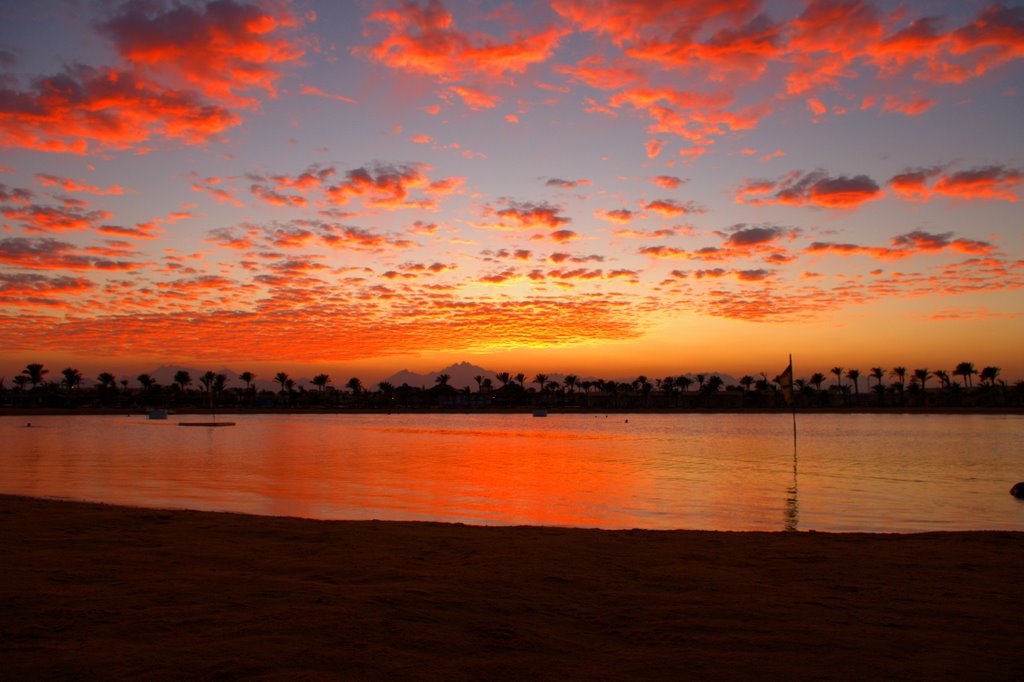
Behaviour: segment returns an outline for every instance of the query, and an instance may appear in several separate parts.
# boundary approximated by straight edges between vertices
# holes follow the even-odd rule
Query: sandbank
[[[945,532],[909,535],[668,531],[616,531],[529,527],[487,527],[415,522],[320,521],[201,512],[158,510],[0,496],[0,678],[7,679],[609,679],[1023,679],[1021,602],[1024,595],[1024,532]]]

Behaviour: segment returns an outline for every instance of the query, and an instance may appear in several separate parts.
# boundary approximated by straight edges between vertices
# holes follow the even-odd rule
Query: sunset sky
[[[798,377],[832,368],[998,366],[1007,382],[1024,378],[1024,132],[1024,4],[937,0],[903,2],[707,0],[553,0],[549,2],[106,2],[43,0],[5,4],[0,38],[0,375],[14,376],[30,361],[44,362],[54,376],[64,367],[132,374],[166,364],[270,373],[315,371],[372,382],[402,368],[433,370],[463,359],[497,371],[562,372],[610,377],[707,371],[777,374],[792,352]]]

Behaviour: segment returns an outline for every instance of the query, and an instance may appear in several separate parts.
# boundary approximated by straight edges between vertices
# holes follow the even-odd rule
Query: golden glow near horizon
[[[961,361],[1001,367],[1006,380],[1024,378],[1017,340],[1024,337],[1023,139],[1019,132],[1024,62],[1024,7],[976,2],[949,4],[814,0],[803,3],[577,0],[535,3],[414,1],[351,3],[227,0],[217,3],[132,2],[69,9],[55,1],[7,8],[0,48],[0,341],[6,353],[0,376],[16,374],[29,362],[133,373],[166,364],[279,369],[326,368],[374,380],[403,367],[426,372],[464,359],[494,370],[623,376],[704,371],[775,374],[790,352],[807,374],[833,367],[909,366],[950,369]]]

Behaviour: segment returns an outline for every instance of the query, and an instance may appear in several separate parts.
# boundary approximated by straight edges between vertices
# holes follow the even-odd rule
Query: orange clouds
[[[0,272],[0,303],[20,307],[61,307],[67,304],[63,296],[67,294],[79,294],[94,289],[95,285],[85,278],[64,276],[53,277],[32,273],[9,274]]]
[[[967,170],[948,173],[939,167],[912,169],[893,177],[889,182],[892,189],[904,199],[915,201],[926,201],[936,194],[963,200],[1001,200],[1015,202],[1019,199],[1015,191],[1024,181],[1024,170],[998,165],[991,165]]]
[[[162,4],[133,0],[122,5],[116,15],[99,25],[99,30],[112,40],[126,67],[94,67],[80,64],[68,66],[63,73],[35,80],[29,89],[18,89],[10,82],[0,90],[0,146],[78,154],[104,149],[149,151],[144,145],[156,136],[193,144],[200,143],[239,124],[242,119],[223,105],[252,107],[258,102],[240,93],[257,87],[272,95],[283,64],[294,62],[304,53],[297,43],[270,36],[281,29],[295,28],[303,24],[282,5],[252,5],[223,0],[200,6],[177,5],[165,10]]]
[[[485,215],[496,218],[497,222],[483,224],[479,226],[510,230],[530,229],[540,227],[556,230],[570,222],[570,218],[560,215],[561,208],[544,202],[528,202],[508,201],[506,207],[498,209],[488,206],[484,208]]]
[[[394,3],[369,15],[366,22],[383,26],[385,34],[379,41],[369,46],[354,48],[354,52],[396,69],[429,76],[444,82],[460,81],[468,77],[501,78],[509,74],[521,73],[531,65],[545,61],[550,57],[565,32],[554,28],[514,34],[505,43],[485,34],[466,34],[456,29],[452,14],[437,0],[429,0],[425,7],[413,2]]]
[[[807,173],[797,172],[791,173],[778,180],[748,180],[736,192],[736,202],[756,205],[767,204],[782,204],[796,206],[812,206],[828,208],[845,208],[857,206],[865,202],[881,198],[882,193],[876,182],[865,175],[831,177],[824,170]]]
[[[360,198],[365,206],[372,208],[397,209],[419,208],[429,210],[437,207],[436,197],[451,194],[460,190],[465,179],[456,177],[450,177],[432,182],[425,172],[430,168],[422,164],[374,164],[348,171],[343,181],[325,188],[324,192],[330,202],[341,205],[346,204],[354,198]],[[432,196],[421,199],[410,198],[411,190],[417,190]]]
[[[275,82],[281,77],[280,66],[299,60],[305,51],[297,41],[273,37],[275,33],[302,26],[303,19],[293,14],[284,3],[249,4],[223,0],[203,5],[174,5],[169,8],[149,2],[134,0],[122,5],[116,15],[100,26],[101,31],[113,39],[115,47],[126,63],[156,74],[177,78],[212,98],[229,104],[250,106],[255,102],[240,95],[248,89],[262,89],[272,96],[275,92]]]
[[[39,238],[9,237],[0,240],[0,263],[20,268],[54,270],[64,269],[73,271],[90,270],[124,271],[138,269],[142,264],[125,260],[115,260],[104,254],[93,255],[71,244],[47,237]]]
[[[804,251],[813,254],[832,254],[845,256],[856,255],[866,255],[879,260],[899,260],[921,253],[928,253],[948,250],[977,255],[986,255],[995,251],[994,246],[984,241],[961,238],[952,239],[953,233],[934,234],[919,230],[895,237],[891,241],[892,247],[867,247],[849,243],[813,242]]]
[[[193,94],[166,89],[154,83],[139,79],[134,73],[106,68],[97,69],[80,65],[55,76],[37,80],[29,91],[0,90],[0,146],[19,147],[43,151],[85,154],[94,147],[120,149],[137,148],[154,136],[162,136],[194,145],[241,122],[236,115],[222,107],[204,103]]]

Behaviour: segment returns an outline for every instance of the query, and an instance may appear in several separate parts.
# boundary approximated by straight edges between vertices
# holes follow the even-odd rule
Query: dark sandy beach
[[[1024,532],[950,532],[910,535],[610,531],[523,527],[491,528],[429,523],[332,522],[179,511],[161,511],[0,496],[0,679],[385,679],[704,679],[708,678],[973,679],[1024,679]]]

